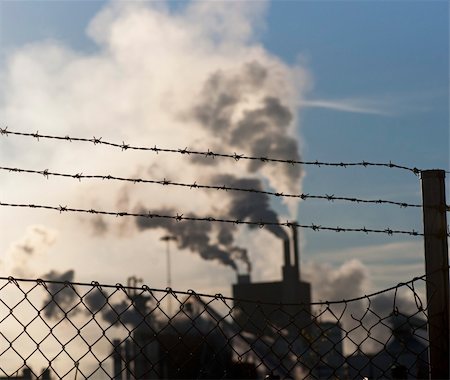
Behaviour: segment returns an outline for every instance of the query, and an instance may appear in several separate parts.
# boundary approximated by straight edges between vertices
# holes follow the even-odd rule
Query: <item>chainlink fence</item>
[[[429,370],[428,358],[427,309],[423,290],[427,278],[421,277],[377,293],[346,301],[303,304],[285,304],[240,300],[217,295],[200,294],[193,291],[182,292],[131,286],[16,279],[0,278],[0,375],[8,378],[77,379],[244,379],[399,378],[428,378]]]

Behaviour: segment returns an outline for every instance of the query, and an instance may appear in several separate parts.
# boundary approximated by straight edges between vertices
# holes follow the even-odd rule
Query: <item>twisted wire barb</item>
[[[153,180],[138,178],[130,178],[107,175],[85,175],[81,173],[72,174],[52,172],[47,169],[39,171],[39,170],[24,169],[8,167],[0,167],[0,170],[18,173],[26,173],[42,175],[48,179],[49,176],[72,178],[81,181],[81,179],[93,179],[110,180],[135,183],[141,183],[156,184],[166,186],[174,186],[192,189],[213,189],[223,191],[236,191],[263,194],[279,197],[297,198],[302,200],[315,199],[325,200],[330,202],[337,201],[344,201],[356,203],[384,204],[395,205],[405,208],[409,207],[419,208],[423,205],[379,199],[361,199],[354,197],[340,197],[333,194],[329,195],[314,195],[302,193],[300,194],[292,194],[280,192],[275,192],[262,190],[251,188],[242,188],[231,186],[221,185],[223,186],[198,184],[197,181],[191,184],[178,182],[173,182],[165,178],[162,180]]]
[[[301,224],[294,222],[288,222],[252,221],[233,219],[216,218],[209,216],[205,217],[185,216],[176,212],[176,215],[164,215],[150,212],[146,213],[115,211],[108,211],[89,209],[71,208],[67,206],[52,206],[36,204],[21,204],[0,202],[0,206],[9,207],[44,209],[61,212],[68,212],[94,214],[121,217],[127,216],[134,217],[141,217],[150,219],[155,218],[176,220],[176,222],[187,221],[196,221],[226,223],[238,225],[247,225],[261,228],[273,226],[281,226],[308,229],[315,231],[353,232],[374,233],[386,234],[390,236],[397,235],[424,236],[424,234],[416,231],[394,230],[390,228],[381,229],[365,228],[352,228],[332,227],[317,225],[313,223],[309,225]]]
[[[50,135],[41,134],[37,131],[36,133],[19,132],[8,130],[8,127],[0,128],[0,136],[8,136],[10,135],[35,138],[38,142],[41,139],[47,139],[60,140],[70,142],[87,142],[96,145],[104,145],[121,149],[123,151],[130,150],[151,151],[157,153],[161,152],[170,153],[175,153],[183,155],[196,155],[206,157],[214,158],[218,157],[223,158],[229,158],[235,161],[245,160],[258,161],[265,163],[280,163],[294,165],[303,165],[339,167],[343,168],[352,167],[382,167],[394,169],[399,169],[411,172],[417,176],[423,171],[415,167],[409,167],[397,164],[391,162],[387,163],[380,163],[363,161],[359,162],[333,162],[311,161],[305,161],[289,159],[283,159],[267,157],[258,157],[235,153],[217,153],[210,150],[204,151],[197,151],[186,148],[182,149],[162,148],[156,146],[152,147],[143,147],[135,146],[122,142],[122,144],[114,143],[102,140],[102,137],[85,138],[77,137]]]

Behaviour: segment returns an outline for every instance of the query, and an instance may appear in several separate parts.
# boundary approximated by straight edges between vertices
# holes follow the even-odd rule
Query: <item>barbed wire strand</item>
[[[175,182],[165,179],[161,180],[154,180],[138,178],[130,178],[107,175],[85,175],[81,173],[72,174],[53,172],[46,169],[41,171],[37,170],[8,167],[0,167],[0,170],[11,172],[43,175],[47,180],[49,176],[62,177],[76,179],[80,181],[83,179],[95,179],[119,181],[125,182],[155,184],[166,186],[171,186],[182,187],[192,189],[213,189],[223,191],[233,191],[254,193],[259,194],[264,194],[279,197],[296,198],[304,200],[313,199],[325,200],[330,202],[339,201],[344,201],[356,203],[384,204],[395,205],[405,208],[411,207],[414,208],[421,208],[423,205],[388,200],[376,199],[362,199],[354,197],[344,197],[326,194],[324,195],[313,195],[304,193],[298,194],[292,194],[280,192],[275,192],[262,190],[251,188],[245,188],[223,185],[223,186],[199,184],[196,181],[191,184],[187,183]]]
[[[424,236],[425,235],[414,230],[410,231],[398,230],[394,230],[390,228],[381,229],[365,228],[354,228],[330,227],[313,224],[307,225],[294,222],[278,222],[259,220],[261,221],[252,221],[233,219],[216,218],[210,216],[206,217],[184,216],[184,214],[176,213],[176,215],[164,215],[150,212],[146,213],[133,212],[111,211],[106,211],[90,209],[71,208],[67,206],[52,206],[36,204],[21,204],[0,202],[0,206],[9,207],[43,209],[57,211],[61,213],[65,212],[82,213],[113,216],[120,217],[140,217],[150,219],[170,219],[177,222],[188,221],[199,221],[206,222],[227,223],[237,225],[247,225],[261,228],[273,226],[295,227],[296,228],[309,229],[315,231],[353,232],[362,232],[367,234],[371,233],[386,234],[390,236],[397,235]]]
[[[409,167],[397,164],[391,162],[387,163],[380,163],[364,161],[358,162],[333,162],[311,161],[305,161],[290,159],[283,159],[267,157],[258,157],[235,153],[217,153],[210,150],[202,151],[191,150],[187,148],[181,149],[162,148],[155,145],[154,147],[143,147],[130,145],[123,142],[120,144],[106,141],[99,137],[87,138],[64,136],[39,134],[39,130],[35,133],[19,132],[8,130],[8,127],[0,128],[0,136],[10,136],[10,135],[35,138],[36,140],[45,139],[60,140],[70,142],[83,142],[92,143],[95,145],[103,145],[118,148],[124,151],[128,150],[151,151],[157,153],[161,152],[170,153],[175,153],[183,155],[195,155],[213,158],[219,157],[222,158],[229,158],[235,161],[245,160],[258,161],[265,163],[280,163],[294,165],[310,165],[320,167],[322,166],[348,168],[346,167],[380,167],[403,170],[411,172],[417,176],[423,171],[415,167]]]

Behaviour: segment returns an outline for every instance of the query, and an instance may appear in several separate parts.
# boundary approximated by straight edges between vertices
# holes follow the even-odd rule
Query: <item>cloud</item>
[[[325,109],[343,112],[374,115],[389,117],[394,116],[401,116],[407,114],[421,112],[429,112],[433,107],[433,102],[443,94],[439,88],[433,91],[424,91],[416,93],[390,93],[375,95],[363,95],[355,97],[347,97],[335,99],[309,99],[306,97],[299,102],[299,106],[305,108],[314,108]]]
[[[310,100],[303,100],[298,104],[302,107],[311,108],[318,108],[331,110],[352,113],[366,114],[370,114],[384,116],[393,116],[394,114],[389,105],[377,104],[378,103],[365,100],[361,99],[356,99],[351,98],[347,99],[329,100],[324,99]]]

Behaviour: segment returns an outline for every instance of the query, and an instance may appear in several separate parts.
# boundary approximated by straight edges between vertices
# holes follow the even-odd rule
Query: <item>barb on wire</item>
[[[192,184],[177,182],[173,182],[165,178],[162,180],[154,180],[138,178],[130,178],[107,175],[84,175],[80,173],[73,174],[52,172],[47,169],[41,171],[37,170],[15,168],[9,167],[0,167],[0,170],[11,172],[43,175],[47,180],[50,176],[72,178],[81,181],[81,179],[96,179],[120,181],[126,182],[155,184],[167,186],[168,185],[193,189],[212,189],[226,191],[237,191],[264,194],[279,197],[296,198],[304,200],[313,199],[325,200],[330,202],[339,201],[344,201],[356,203],[381,204],[397,205],[403,208],[411,207],[416,208],[422,207],[422,205],[388,200],[376,199],[362,199],[354,197],[344,197],[326,194],[325,195],[295,194],[268,191],[251,188],[243,188],[221,185],[223,186],[199,184],[196,181]]]
[[[265,157],[258,157],[235,153],[217,153],[210,150],[204,151],[189,150],[187,147],[183,149],[177,148],[160,148],[156,146],[152,147],[133,146],[124,142],[120,143],[115,143],[102,140],[102,137],[85,138],[53,135],[48,135],[36,133],[18,132],[10,130],[6,127],[0,129],[0,136],[10,136],[10,135],[36,138],[38,142],[41,139],[49,139],[73,142],[83,142],[92,143],[95,145],[103,145],[118,148],[122,151],[130,150],[149,151],[157,153],[161,152],[204,156],[208,158],[229,158],[235,161],[246,160],[257,161],[265,163],[280,163],[294,165],[310,165],[319,167],[323,166],[347,168],[350,167],[380,167],[403,170],[411,172],[417,176],[423,171],[415,167],[409,167],[397,164],[391,162],[387,163],[380,163],[364,161],[358,162],[333,162],[307,161],[288,159],[284,159]]]
[[[70,208],[66,206],[52,206],[36,204],[21,204],[0,202],[0,206],[9,207],[43,209],[57,211],[61,213],[64,212],[83,213],[124,217],[124,216],[133,217],[169,219],[179,222],[186,221],[198,221],[237,224],[259,227],[261,228],[273,226],[278,226],[293,227],[318,231],[351,232],[357,232],[385,234],[390,236],[397,235],[424,236],[424,234],[416,231],[394,230],[390,228],[381,229],[367,228],[352,228],[332,227],[317,225],[313,223],[309,225],[292,222],[257,221],[239,220],[220,218],[216,218],[209,216],[204,217],[188,216],[184,216],[184,214],[176,213],[176,215],[167,215],[149,212],[145,213],[97,210],[93,209]]]

